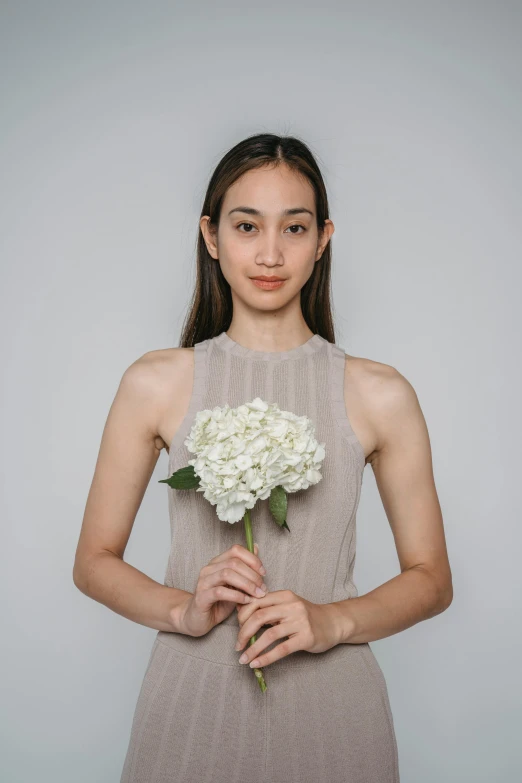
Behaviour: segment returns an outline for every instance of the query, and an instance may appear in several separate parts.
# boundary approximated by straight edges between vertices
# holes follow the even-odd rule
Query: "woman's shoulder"
[[[349,355],[345,353],[345,388],[351,386],[364,398],[374,406],[381,408],[384,414],[392,412],[389,408],[410,402],[417,395],[411,383],[399,369],[395,366],[367,358]]]
[[[192,391],[194,360],[194,347],[155,349],[148,351],[137,358],[124,372],[123,382],[135,397],[145,406],[156,423],[155,430],[156,434],[163,442],[161,447],[167,447],[172,438],[171,431],[176,427],[179,411],[183,411],[188,404]]]
[[[367,455],[373,453],[383,439],[383,435],[392,422],[406,422],[418,411],[418,401],[416,393],[410,381],[394,366],[364,357],[354,356],[345,353],[344,398],[346,408],[351,414],[356,431]]]
[[[172,347],[174,348],[153,349],[139,356],[125,371],[125,375],[135,382],[161,392],[162,387],[183,379],[186,373],[193,366],[194,354],[194,348]]]
[[[352,382],[367,387],[379,386],[392,384],[402,378],[406,380],[396,367],[370,358],[351,355],[345,352],[345,378],[348,382]]]

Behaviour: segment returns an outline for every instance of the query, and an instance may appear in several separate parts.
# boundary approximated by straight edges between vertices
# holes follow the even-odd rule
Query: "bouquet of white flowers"
[[[197,455],[187,465],[160,482],[169,484],[174,489],[195,489],[214,505],[219,519],[232,524],[244,519],[248,551],[254,552],[250,511],[258,500],[269,499],[269,509],[276,523],[290,531],[287,522],[287,494],[305,489],[321,480],[320,466],[325,456],[325,443],[318,443],[315,437],[315,427],[309,418],[279,409],[276,403],[269,404],[258,397],[233,409],[227,405],[197,412],[190,434],[184,442],[190,452]],[[261,669],[253,669],[263,692],[266,687]],[[257,640],[255,634],[250,640],[251,645]]]

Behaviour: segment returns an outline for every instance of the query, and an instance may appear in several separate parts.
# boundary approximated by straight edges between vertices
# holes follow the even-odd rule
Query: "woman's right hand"
[[[255,591],[263,585],[262,563],[257,555],[258,547],[254,543],[254,554],[240,544],[235,544],[224,552],[211,559],[208,564],[201,568],[195,592],[189,596],[180,611],[180,627],[182,633],[195,637],[203,636],[232,613],[238,604],[242,605],[252,600],[252,597],[261,597],[266,594],[266,586],[261,595]]]

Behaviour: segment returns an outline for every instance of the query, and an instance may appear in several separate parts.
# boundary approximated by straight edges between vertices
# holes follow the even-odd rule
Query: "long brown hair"
[[[270,164],[277,165],[284,164],[307,178],[314,190],[318,231],[322,231],[329,214],[327,194],[322,175],[313,154],[304,142],[295,137],[263,133],[248,137],[231,148],[218,163],[210,179],[202,207],[201,216],[209,215],[209,226],[218,229],[222,204],[227,190],[245,172]],[[184,323],[179,347],[188,347],[226,331],[231,324],[233,308],[230,286],[223,275],[219,264],[209,253],[200,228],[197,243],[197,263],[195,288]],[[331,242],[329,240],[321,257],[315,264],[313,272],[301,290],[301,307],[304,319],[311,330],[334,344],[335,337],[331,306]]]

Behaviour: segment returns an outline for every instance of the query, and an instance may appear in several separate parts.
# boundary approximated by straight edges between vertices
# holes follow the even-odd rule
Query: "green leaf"
[[[276,486],[271,491],[269,499],[269,509],[276,523],[281,527],[283,527],[289,530],[286,520],[287,512],[287,494],[282,486]]]
[[[185,466],[187,467],[181,468],[171,475],[169,478],[161,480],[157,483],[167,483],[171,488],[178,489],[191,489],[200,486],[200,477],[195,472],[193,466]]]

